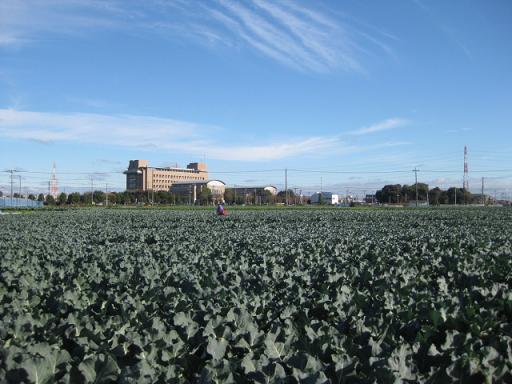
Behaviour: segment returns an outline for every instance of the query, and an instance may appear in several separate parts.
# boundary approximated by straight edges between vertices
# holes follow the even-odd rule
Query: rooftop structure
[[[124,173],[126,176],[126,189],[130,192],[159,191],[168,191],[173,184],[187,182],[199,182],[208,180],[208,174],[206,164],[196,162],[188,164],[186,168],[170,167],[149,167],[149,160],[130,160],[128,169]]]

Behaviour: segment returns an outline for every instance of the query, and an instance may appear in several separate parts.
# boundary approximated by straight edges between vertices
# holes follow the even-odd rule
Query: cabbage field
[[[216,217],[211,211],[133,210],[100,209],[35,212],[27,215],[0,215],[0,382],[14,383],[186,383],[205,382],[228,383],[493,383],[512,382],[512,210],[505,208],[356,210],[345,209],[249,211],[230,211],[230,217]]]

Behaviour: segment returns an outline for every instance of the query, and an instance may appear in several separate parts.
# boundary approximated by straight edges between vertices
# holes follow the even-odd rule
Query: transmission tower
[[[465,146],[464,149],[464,169],[463,186],[463,190],[468,191],[469,189],[468,169],[468,155],[467,146]]]
[[[50,185],[50,195],[54,197],[56,199],[58,196],[58,186],[56,172],[56,165],[54,161],[53,163],[52,172],[51,176]]]

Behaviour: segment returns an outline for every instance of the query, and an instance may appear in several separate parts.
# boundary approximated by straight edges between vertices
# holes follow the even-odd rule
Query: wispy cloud
[[[349,132],[349,134],[358,136],[370,134],[388,130],[394,129],[408,124],[408,120],[401,118],[391,118],[378,123]]]
[[[394,55],[390,43],[394,41],[390,34],[377,33],[375,27],[341,18],[327,9],[312,8],[300,3],[260,0],[231,1],[225,0],[216,0],[208,2],[165,1],[151,0],[143,3],[114,1],[74,0],[66,2],[55,0],[42,2],[35,0],[18,1],[14,0],[3,0],[0,4],[0,46],[17,46],[44,38],[45,34],[55,34],[87,38],[91,32],[109,30],[139,34],[153,32],[163,36],[178,37],[212,46],[219,46],[252,50],[283,65],[302,71],[327,72],[335,70],[363,71],[363,58],[370,50],[386,55]]]
[[[0,109],[0,135],[11,138],[20,139],[27,139],[50,143],[56,141],[78,141],[86,143],[108,142],[113,139],[112,143],[122,145],[128,145],[135,139],[134,145],[147,146],[154,146],[159,139],[171,136],[177,140],[185,137],[189,139],[196,137],[197,133],[202,127],[192,123],[146,116],[89,114],[85,113],[69,113],[65,114],[55,113],[24,111],[13,109]]]
[[[319,135],[311,137],[295,137],[250,144],[221,143],[211,138],[213,133],[223,131],[219,127],[151,116],[113,115],[82,113],[56,113],[25,111],[13,109],[0,109],[0,136],[12,139],[37,141],[42,143],[63,142],[75,142],[87,144],[107,144],[149,150],[170,151],[198,156],[202,156],[206,153],[209,158],[215,159],[239,161],[265,161],[309,155],[321,155],[334,150],[338,155],[408,144],[403,142],[389,142],[367,145],[354,145],[344,139],[339,135]]]
[[[290,7],[284,3],[255,0],[251,6],[245,6],[241,3],[222,0],[221,4],[229,16],[223,13],[224,17],[219,19],[228,28],[237,33],[242,32],[241,36],[254,48],[286,65],[290,65],[297,68],[323,72],[340,66],[345,69],[352,70],[358,70],[359,66],[353,52],[351,39],[345,32],[341,24],[318,12],[297,5]],[[226,17],[230,19],[226,23]]]

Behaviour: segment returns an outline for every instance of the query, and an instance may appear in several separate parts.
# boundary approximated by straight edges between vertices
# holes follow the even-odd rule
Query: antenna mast
[[[468,155],[467,146],[465,146],[464,149],[464,169],[463,186],[463,190],[468,192],[469,188],[468,169]]]
[[[50,184],[50,195],[54,197],[56,199],[58,195],[58,186],[56,172],[56,164],[57,163],[53,162]]]

